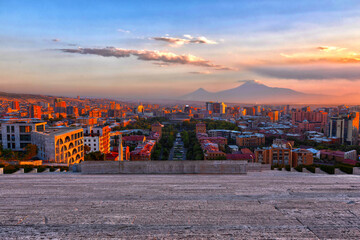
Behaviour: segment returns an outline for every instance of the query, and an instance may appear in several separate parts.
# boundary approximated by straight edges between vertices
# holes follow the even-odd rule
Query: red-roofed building
[[[124,144],[124,145],[128,146],[132,145],[136,145],[144,143],[146,141],[146,137],[143,135],[132,135],[128,136],[124,136],[122,137]]]
[[[242,160],[251,161],[255,161],[255,156],[254,154],[250,154],[246,153],[248,154],[226,154],[226,159],[229,160]]]
[[[130,153],[130,157],[131,161],[150,161],[151,159],[151,154],[156,142],[154,140],[150,140],[143,144],[138,145],[135,149],[135,150]]]

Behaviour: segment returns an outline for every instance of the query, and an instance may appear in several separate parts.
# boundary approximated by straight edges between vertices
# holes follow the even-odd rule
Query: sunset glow
[[[308,93],[325,93],[329,95],[344,96],[343,101],[348,101],[347,95],[352,94],[360,87],[360,72],[358,65],[360,60],[358,44],[360,34],[357,27],[360,23],[358,1],[305,1],[298,2],[276,1],[210,1],[205,5],[200,1],[181,3],[174,5],[166,1],[158,1],[150,3],[140,1],[124,4],[113,1],[96,2],[80,1],[0,1],[0,27],[1,33],[0,44],[0,87],[2,91],[28,93],[44,93],[73,96],[78,94],[93,96],[172,98],[188,93],[202,87],[210,91],[222,90],[238,86],[238,80],[249,79],[258,80],[271,87],[285,87]],[[86,81],[86,86],[79,89],[77,94],[66,90],[69,84],[83,85]],[[354,102],[359,100],[358,96],[353,96],[349,99]]]

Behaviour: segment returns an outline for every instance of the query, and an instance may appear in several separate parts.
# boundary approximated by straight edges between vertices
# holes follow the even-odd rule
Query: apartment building
[[[88,146],[90,148],[90,152],[94,152],[99,151],[106,154],[110,152],[110,131],[111,131],[110,127],[106,126],[98,126],[92,127],[94,126],[89,126],[85,128],[83,128],[84,134],[84,144]]]
[[[75,128],[48,128],[42,132],[36,132],[34,131],[31,133],[32,137],[31,143],[37,146],[38,150],[38,157],[43,160],[47,160],[52,162],[61,163],[69,165],[71,164],[78,163],[84,160],[84,148],[83,133],[83,129],[79,127]]]
[[[14,151],[21,151],[27,146],[25,145],[31,144],[32,139],[31,132],[34,131],[41,132],[45,131],[46,122],[30,119],[16,119],[10,120],[2,123],[1,128],[2,144],[4,149],[10,149]]]

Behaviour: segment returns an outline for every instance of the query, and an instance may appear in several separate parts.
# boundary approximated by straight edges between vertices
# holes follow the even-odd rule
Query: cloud
[[[60,42],[60,39],[55,38],[57,39],[53,39],[50,41],[56,42]]]
[[[299,54],[286,54],[282,53],[279,55],[287,59],[286,63],[299,64],[321,63],[336,63],[343,64],[356,63],[360,63],[360,55],[356,53],[351,53],[340,55],[317,55],[307,54],[309,55],[297,53]]]
[[[207,39],[207,38],[202,36],[198,37],[194,37],[190,35],[184,35],[184,38],[168,37],[170,36],[160,37],[155,37],[151,39],[158,41],[163,41],[171,44],[169,45],[172,46],[174,47],[177,46],[181,46],[185,44],[217,44],[217,42],[212,40]]]
[[[343,79],[351,81],[355,81],[360,80],[360,69],[357,65],[347,66],[307,66],[282,66],[260,67],[254,67],[249,70],[260,75],[267,77],[283,79],[310,80],[332,80]]]
[[[260,85],[261,82],[257,80],[240,80],[236,82],[243,83],[259,83]]]
[[[117,29],[117,31],[123,33],[127,33],[127,34],[131,32],[128,30],[121,29]]]
[[[139,50],[123,49],[111,47],[107,47],[105,48],[88,48],[66,49],[58,49],[61,51],[67,53],[87,54],[108,57],[124,58],[125,57],[136,56],[138,60],[149,61],[156,61],[162,63],[192,65],[212,68],[216,70],[236,70],[226,66],[215,64],[210,61],[188,54],[182,55],[178,55],[174,53],[168,52],[155,51],[147,50]]]
[[[208,75],[213,73],[209,71],[193,71],[188,73],[194,74],[203,75]]]
[[[317,50],[328,52],[335,51],[340,52],[345,50],[348,48],[341,48],[333,46],[321,46],[316,48],[319,49]]]

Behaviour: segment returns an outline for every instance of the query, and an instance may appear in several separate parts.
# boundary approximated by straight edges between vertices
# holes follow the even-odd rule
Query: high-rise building
[[[277,122],[279,119],[279,111],[270,111],[272,112],[268,112],[268,116],[270,117],[270,121],[273,122]]]
[[[20,106],[18,101],[13,101],[11,105],[11,108],[16,110],[20,110]]]
[[[31,105],[30,110],[30,118],[34,118],[41,119],[42,111],[41,112],[41,107],[36,105]]]
[[[330,121],[329,122],[329,137],[337,138],[339,139],[341,144],[342,144],[346,143],[351,145],[355,145],[358,143],[359,125],[359,112],[354,112],[350,114],[345,116],[331,117]]]
[[[56,113],[66,113],[66,102],[61,100],[62,101],[57,101],[55,102],[54,111]]]
[[[206,111],[209,112],[211,111],[212,113],[214,110],[214,106],[213,108],[214,103],[212,102],[206,102]]]
[[[110,109],[113,110],[115,109],[115,103],[116,102],[112,101],[110,103]]]
[[[72,106],[67,106],[66,109],[67,116],[68,115],[75,117],[78,117],[79,115],[79,111],[77,107]]]

